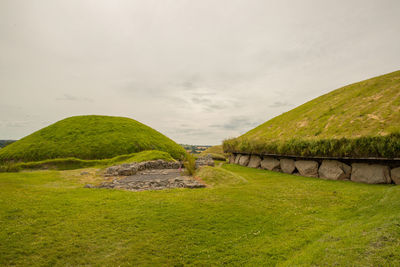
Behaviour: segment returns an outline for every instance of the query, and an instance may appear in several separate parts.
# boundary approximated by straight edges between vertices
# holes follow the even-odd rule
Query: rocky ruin
[[[180,171],[177,169],[154,169],[152,170],[146,170],[137,172],[136,174],[124,177],[116,177],[110,181],[103,182],[103,183],[95,187],[99,188],[118,189],[122,189],[132,191],[157,190],[165,189],[170,188],[201,188],[206,186],[191,177],[187,176],[182,176]]]
[[[171,162],[162,160],[154,160],[152,161],[147,161],[138,163],[134,162],[135,163],[129,163],[113,166],[107,168],[104,175],[107,177],[114,176],[128,176],[135,175],[137,172],[146,170],[155,169],[178,169],[182,167],[182,163],[180,162],[175,161]]]
[[[388,162],[382,161],[347,159],[342,160],[324,159],[307,159],[292,157],[290,158],[286,157],[239,154],[232,154],[228,157],[230,163],[249,167],[281,172],[309,177],[318,177],[323,179],[336,180],[350,180],[355,182],[359,182],[371,184],[400,184],[400,161],[392,161]]]
[[[195,164],[196,169],[197,169],[204,166],[215,166],[215,164],[211,154],[207,154],[207,155],[203,157],[198,157],[200,158],[196,159]]]
[[[84,186],[87,188],[97,188],[122,189],[132,191],[157,190],[172,188],[201,188],[206,186],[191,176],[183,176],[182,162],[172,162],[161,160],[155,160],[138,163],[129,163],[112,166],[106,169],[104,173],[105,181],[99,185],[95,186],[88,184]],[[206,157],[196,161],[196,167],[207,166],[213,166],[215,161]]]

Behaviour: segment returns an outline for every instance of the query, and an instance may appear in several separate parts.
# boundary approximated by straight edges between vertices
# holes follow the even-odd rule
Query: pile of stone
[[[162,160],[155,160],[138,163],[123,164],[110,167],[105,170],[104,176],[109,178],[98,186],[94,186],[89,184],[85,185],[86,188],[97,188],[120,189],[133,191],[154,190],[158,190],[170,188],[200,188],[205,186],[193,178],[186,176],[181,176],[182,172],[180,162],[170,162]]]
[[[207,155],[203,157],[198,157],[200,158],[196,159],[195,165],[196,169],[197,169],[203,166],[210,166],[214,167],[215,165],[214,161],[211,154],[207,154]]]
[[[135,174],[139,171],[157,169],[177,169],[181,167],[183,165],[179,162],[170,162],[162,160],[152,160],[154,161],[149,161],[138,163],[131,163],[118,165],[107,168],[104,175],[107,177],[118,176],[130,176]]]
[[[200,188],[205,187],[204,185],[195,180],[190,177],[184,177],[178,175],[178,177],[169,178],[163,179],[164,178],[146,179],[141,179],[135,176],[131,176],[121,179],[115,179],[111,182],[105,182],[96,188],[121,189],[132,191],[157,190],[167,189],[174,188]]]
[[[319,177],[324,179],[337,180],[350,180],[355,182],[359,182],[373,184],[389,184],[391,183],[400,184],[400,168],[398,165],[394,167],[389,165],[358,162],[352,162],[348,164],[338,160],[303,160],[305,159],[296,160],[292,158],[276,157],[254,155],[232,154],[229,158],[229,163],[237,164],[254,168],[258,168],[292,174],[310,177]]]

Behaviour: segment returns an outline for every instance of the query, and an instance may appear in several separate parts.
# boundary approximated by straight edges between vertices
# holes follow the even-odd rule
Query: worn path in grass
[[[204,189],[177,189],[157,191],[131,192],[116,190],[82,188],[85,181],[73,172],[44,171],[0,174],[0,265],[170,265],[246,265],[250,266],[269,265],[289,266],[298,265],[350,265],[367,266],[400,265],[400,186],[384,185],[369,185],[301,177],[225,164],[218,175],[224,172],[243,178],[246,182],[220,184]]]

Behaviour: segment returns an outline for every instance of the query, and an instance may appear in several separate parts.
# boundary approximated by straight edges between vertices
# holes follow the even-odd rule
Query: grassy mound
[[[199,154],[201,155],[199,156],[205,156],[209,154],[211,155],[214,160],[225,160],[226,158],[226,154],[224,153],[222,145],[218,145],[210,147]]]
[[[400,157],[400,70],[392,73],[377,77],[340,88],[306,103],[292,110],[274,118],[257,127],[238,138],[224,141],[224,150],[230,152],[247,152],[273,154],[286,154],[310,156],[389,157]]]
[[[241,176],[235,173],[220,167],[211,167],[207,166],[201,168],[196,175],[198,177],[203,181],[209,186],[215,187],[218,186],[229,186],[237,184],[242,184],[247,182],[247,180]]]
[[[183,148],[167,137],[153,129],[141,123],[129,118],[105,116],[93,116],[81,116],[71,117],[57,122],[15,142],[0,150],[0,161],[37,161],[49,159],[74,157],[75,158],[89,160],[111,158],[120,155],[129,154],[146,150],[157,150],[166,152],[176,159],[182,157],[185,153]]]
[[[14,172],[27,169],[30,170],[46,169],[59,170],[68,170],[91,167],[103,167],[115,164],[129,163],[134,162],[140,162],[160,159],[168,161],[173,161],[174,159],[166,152],[153,150],[151,151],[144,151],[136,153],[129,154],[117,156],[113,158],[108,159],[90,160],[84,160],[72,157],[68,158],[63,158],[51,159],[40,161],[29,162],[11,163],[0,165],[0,172]]]

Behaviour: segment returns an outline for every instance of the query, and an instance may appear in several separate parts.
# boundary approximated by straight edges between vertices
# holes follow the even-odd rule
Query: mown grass
[[[129,118],[91,115],[92,116],[80,116],[72,117],[62,120],[40,130],[16,142],[11,144],[0,150],[0,161],[4,162],[11,161],[20,161],[24,162],[35,161],[58,158],[67,158],[71,157],[89,160],[111,158],[120,155],[129,154],[147,150],[157,150],[167,152],[176,159],[179,159],[185,155],[185,150],[173,141],[167,137],[153,129],[139,122]]]
[[[400,71],[391,73],[353,84],[333,91],[308,102],[266,122],[235,139],[231,139],[224,142],[224,150],[232,152],[233,150],[245,152],[255,151],[269,153],[281,153],[312,156],[325,156],[400,157],[399,145],[400,127]]]
[[[160,159],[168,161],[172,161],[174,160],[167,152],[152,150],[150,151],[145,151],[124,155],[117,156],[113,158],[108,159],[94,160],[85,160],[74,158],[64,158],[54,159],[32,162],[8,163],[1,165],[0,163],[0,172],[14,172],[24,170],[51,169],[58,170],[69,170],[81,168],[94,167],[103,167],[114,164],[118,164],[134,162],[140,162],[153,160]]]
[[[223,185],[217,177],[213,178],[219,185],[202,189],[178,189],[159,191],[131,192],[114,190],[81,188],[85,182],[68,177],[69,171],[42,171],[0,174],[0,265],[38,266],[43,265],[77,265],[114,266],[122,265],[169,266],[195,265],[206,266],[214,265],[255,266],[399,266],[400,260],[400,187],[389,185],[369,185],[339,181],[331,181],[301,177],[225,164],[222,171],[244,178],[248,182]]]

